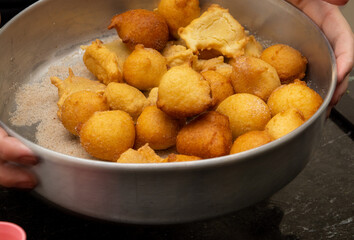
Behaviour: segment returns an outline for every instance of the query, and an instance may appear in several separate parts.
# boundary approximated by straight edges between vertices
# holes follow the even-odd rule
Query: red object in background
[[[26,234],[24,230],[19,226],[13,223],[8,222],[0,221],[0,239],[3,240],[26,240]]]

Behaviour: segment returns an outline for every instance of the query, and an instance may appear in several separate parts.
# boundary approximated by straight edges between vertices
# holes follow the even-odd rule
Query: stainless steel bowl
[[[10,114],[16,107],[14,92],[22,84],[33,81],[44,72],[57,57],[62,57],[78,49],[81,44],[110,33],[106,29],[112,15],[131,9],[139,8],[154,9],[157,5],[157,1],[129,0],[125,1],[111,0],[100,1],[94,0],[42,0],[25,10],[0,30],[0,99],[2,103],[0,107],[0,123],[10,134],[18,138],[33,150],[40,158],[40,163],[32,169],[41,181],[35,191],[45,198],[58,205],[78,213],[97,218],[120,222],[154,224],[187,222],[222,215],[245,207],[269,197],[290,182],[305,166],[309,160],[322,131],[327,107],[334,91],[336,80],[336,69],[334,55],[326,38],[315,24],[301,12],[283,0],[224,0],[200,1],[203,8],[212,2],[229,9],[233,16],[248,29],[267,40],[291,45],[301,51],[309,60],[307,79],[312,87],[324,98],[324,103],[315,115],[299,128],[284,137],[266,145],[243,153],[201,161],[159,164],[123,164],[86,160],[65,155],[46,149],[35,144],[35,126],[27,127],[12,126],[9,120]]]

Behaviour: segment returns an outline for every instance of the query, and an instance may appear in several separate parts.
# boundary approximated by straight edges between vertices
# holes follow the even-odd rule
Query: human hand
[[[337,104],[341,97],[345,92],[348,86],[349,74],[353,67],[354,51],[354,44],[353,33],[348,23],[336,5],[345,5],[349,0],[287,0],[297,7],[310,17],[322,30],[331,44],[335,54],[337,67],[337,85],[329,107],[330,109]]]
[[[35,176],[24,167],[36,164],[37,160],[30,149],[29,149],[24,145],[17,139],[13,137],[8,136],[4,129],[0,128],[0,186],[8,187],[23,188],[33,188],[37,183]],[[24,165],[24,166],[17,165],[16,163]]]

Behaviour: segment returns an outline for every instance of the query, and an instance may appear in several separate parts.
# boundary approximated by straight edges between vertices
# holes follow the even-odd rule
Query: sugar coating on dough
[[[246,93],[238,93],[230,96],[220,103],[216,111],[217,111],[229,117],[233,138],[235,138],[249,131],[256,130],[262,131],[267,123],[271,118],[271,113],[266,103],[260,98],[254,95]]]

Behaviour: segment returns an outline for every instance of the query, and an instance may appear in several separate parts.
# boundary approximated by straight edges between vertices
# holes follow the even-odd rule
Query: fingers
[[[339,6],[344,5],[350,0],[322,0],[331,4],[338,5]]]
[[[33,188],[37,183],[35,176],[25,168],[21,166],[14,164],[17,163],[27,165],[33,165],[37,163],[37,160],[30,149],[28,148],[17,139],[9,136],[7,134],[1,127],[0,130],[0,186],[8,187],[25,188]]]
[[[336,57],[337,71],[337,86],[330,104],[330,108],[337,104],[341,97],[345,92],[348,86],[348,78],[346,78],[350,72],[353,66],[354,58],[354,42],[353,33],[348,23],[337,7],[332,6],[325,16],[322,22],[321,27],[328,39],[331,44],[334,51]]]
[[[37,183],[37,181],[34,175],[25,169],[15,165],[14,165],[4,161],[0,162],[0,185],[4,186],[5,187],[12,187],[17,188],[30,189],[35,187]]]
[[[343,81],[339,82],[338,83],[335,91],[330,103],[330,106],[334,106],[338,103],[340,99],[344,94],[348,86],[349,79],[349,75],[346,77],[345,77]]]
[[[335,8],[327,18],[323,21],[323,29],[325,33],[333,48],[336,58],[338,78],[338,82],[344,81],[344,79],[350,72],[353,67],[354,57],[354,36],[350,26],[343,16],[340,12],[338,8]]]
[[[337,75],[338,81],[339,83],[343,81],[350,73],[353,67],[354,57],[354,41],[352,37],[352,42],[350,43],[353,47],[352,48],[348,47],[346,49],[342,49],[342,47],[340,46],[336,49],[335,50],[337,57],[336,61],[337,63]],[[350,46],[349,44],[346,46]],[[337,54],[338,52],[338,56]]]
[[[327,110],[327,116],[328,118],[330,114],[332,109],[339,101],[343,95],[344,95],[349,83],[349,73],[344,79],[343,81],[339,82],[338,82],[337,86],[330,103]]]
[[[29,165],[33,165],[37,163],[37,160],[31,150],[28,148],[17,139],[12,137],[9,137],[5,131],[1,128],[0,129],[0,160],[3,160],[16,162],[22,164]]]

